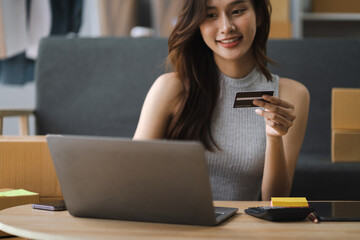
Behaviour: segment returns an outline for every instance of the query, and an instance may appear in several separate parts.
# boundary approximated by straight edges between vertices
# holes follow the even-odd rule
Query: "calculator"
[[[252,216],[262,219],[270,221],[301,221],[307,218],[307,217],[310,213],[314,212],[314,209],[310,207],[270,207],[264,206],[266,207],[252,207],[245,209],[245,213]]]

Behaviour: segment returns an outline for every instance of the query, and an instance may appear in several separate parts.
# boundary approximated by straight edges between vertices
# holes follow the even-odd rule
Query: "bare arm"
[[[265,118],[266,126],[267,143],[265,157],[265,162],[262,186],[262,196],[263,200],[268,200],[273,196],[289,196],[291,189],[293,178],[298,157],[305,133],[308,115],[310,96],[305,86],[293,80],[281,78],[279,85],[279,98],[267,96],[263,98],[271,102],[270,104],[264,103],[260,101],[255,104],[259,106],[264,107],[267,111],[258,111],[257,113]]]
[[[181,93],[182,87],[181,83],[176,77],[174,73],[169,73],[160,76],[154,83],[147,95],[143,105],[138,124],[136,131],[134,135],[133,139],[160,139],[164,138],[167,128],[170,119],[173,113],[177,110],[178,100],[177,96]]]

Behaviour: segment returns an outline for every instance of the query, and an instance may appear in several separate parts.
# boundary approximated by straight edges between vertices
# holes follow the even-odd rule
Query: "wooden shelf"
[[[359,26],[360,22],[360,13],[344,12],[311,12],[311,4],[310,0],[291,0],[292,18],[292,23],[293,29],[292,34],[293,38],[299,38],[316,37],[323,38],[321,37],[332,38],[360,38],[360,30]]]
[[[306,21],[360,21],[360,13],[302,13],[302,19]]]

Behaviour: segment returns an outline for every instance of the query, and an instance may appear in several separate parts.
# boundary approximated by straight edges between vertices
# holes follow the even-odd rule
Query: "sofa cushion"
[[[86,38],[72,39],[55,37],[43,39],[40,46],[36,70],[36,116],[37,134],[66,134],[110,136],[133,137],[143,102],[148,91],[153,82],[161,73],[165,72],[165,60],[168,54],[167,45],[167,39],[156,39],[150,38],[142,39],[120,38]]]
[[[291,196],[307,197],[308,200],[360,200],[360,163],[331,163],[330,154],[312,153],[301,153],[299,158],[294,177]]]

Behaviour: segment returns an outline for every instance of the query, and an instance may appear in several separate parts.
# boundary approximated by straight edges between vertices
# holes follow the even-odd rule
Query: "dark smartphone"
[[[62,200],[58,201],[42,202],[40,203],[32,204],[32,208],[36,209],[52,211],[60,211],[65,210],[67,209],[65,204],[64,200]]]

